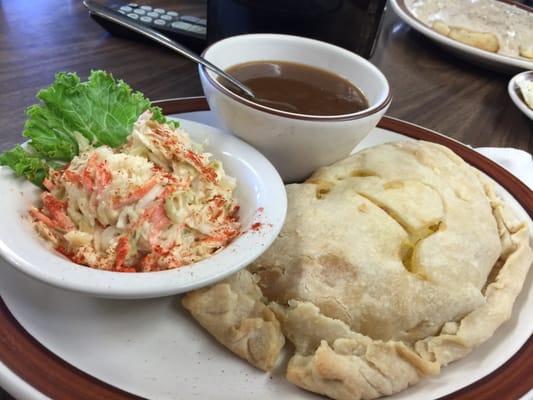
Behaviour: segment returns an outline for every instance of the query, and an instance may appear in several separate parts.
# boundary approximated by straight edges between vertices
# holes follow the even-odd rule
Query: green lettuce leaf
[[[38,186],[41,186],[43,181],[48,173],[49,167],[43,159],[38,156],[31,155],[18,144],[14,148],[0,155],[0,165],[5,165],[10,167],[18,176],[22,176]]]
[[[19,146],[0,155],[0,165],[6,165],[13,169],[17,175],[22,176],[39,186],[47,175],[49,167],[54,167],[68,162],[79,153],[80,138],[84,137],[91,146],[107,145],[114,147],[124,144],[132,130],[133,124],[141,113],[150,108],[154,119],[160,122],[167,122],[159,107],[152,107],[150,101],[144,97],[142,93],[133,91],[127,84],[120,80],[115,80],[112,75],[103,71],[92,71],[87,82],[81,82],[75,73],[57,73],[53,85],[39,91],[36,97],[42,102],[26,109],[28,118],[22,135],[30,139],[27,151]]]

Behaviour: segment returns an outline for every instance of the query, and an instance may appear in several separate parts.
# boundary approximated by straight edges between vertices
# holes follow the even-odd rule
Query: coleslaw
[[[153,120],[151,110],[145,110],[135,123],[126,144],[117,148],[102,146],[94,148],[85,138],[79,136],[80,152],[63,168],[50,170],[48,177],[43,181],[42,208],[31,208],[29,212],[37,230],[53,247],[76,263],[99,269],[126,272],[143,272],[164,270],[184,266],[201,260],[227,246],[241,231],[237,215],[239,207],[234,197],[235,179],[225,174],[221,161],[212,160],[212,154],[202,152],[201,146],[193,142],[183,129]]]

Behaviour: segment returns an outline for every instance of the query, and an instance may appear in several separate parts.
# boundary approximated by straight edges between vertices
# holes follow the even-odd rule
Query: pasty
[[[491,182],[447,148],[426,142],[396,142],[367,149],[333,165],[319,169],[305,183],[287,185],[288,211],[285,225],[273,245],[252,265],[222,283],[186,295],[182,303],[208,331],[235,353],[262,369],[272,368],[286,339],[294,345],[295,352],[287,366],[287,378],[302,388],[337,399],[371,399],[401,391],[426,376],[438,374],[441,367],[468,354],[472,348],[487,340],[510,315],[514,301],[521,288],[533,258],[526,224],[517,220],[494,194]]]

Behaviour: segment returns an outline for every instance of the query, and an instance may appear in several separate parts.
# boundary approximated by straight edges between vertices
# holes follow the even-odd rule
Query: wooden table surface
[[[148,43],[131,41],[111,36],[90,18],[79,0],[0,0],[0,150],[4,150],[22,140],[20,134],[25,118],[24,109],[35,102],[34,97],[38,89],[51,83],[56,71],[75,71],[84,79],[91,69],[103,69],[111,72],[154,100],[171,97],[194,96],[202,94],[196,67],[193,63],[161,47]],[[430,128],[474,146],[513,146],[533,152],[533,123],[516,108],[508,96],[506,87],[510,76],[491,72],[469,64],[450,55],[402,23],[389,7],[376,51],[372,60],[386,75],[392,87],[393,102],[387,114]],[[200,15],[205,12],[205,0],[146,1],[147,4],[159,5],[172,4],[169,8],[180,9],[188,8],[188,13]]]
[[[35,102],[35,93],[42,87],[51,83],[56,71],[75,71],[84,79],[91,69],[104,69],[127,82],[153,100],[174,97],[198,96],[202,94],[196,66],[191,62],[155,45],[127,40],[111,36],[90,18],[79,0],[0,0],[0,152],[21,141],[21,132],[25,118],[24,109]],[[430,128],[474,146],[511,146],[533,152],[533,124],[511,102],[506,89],[510,76],[491,72],[464,62],[450,55],[402,23],[389,8],[384,22],[377,49],[372,60],[386,75],[392,87],[394,100],[387,114]],[[205,0],[147,1],[142,3],[184,11],[189,14],[201,16],[205,14]]]

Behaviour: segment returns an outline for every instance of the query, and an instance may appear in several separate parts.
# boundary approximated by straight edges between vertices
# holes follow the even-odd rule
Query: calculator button
[[[172,27],[176,29],[187,30],[192,27],[192,25],[188,23],[180,21],[176,21],[171,24]]]
[[[133,13],[129,13],[128,15],[127,13],[127,16],[135,20],[136,20],[140,17],[138,15]]]
[[[179,14],[178,13],[173,11],[169,11],[168,13],[167,11],[167,15],[171,16],[172,17],[178,17]]]
[[[143,5],[145,6],[141,6],[140,8],[147,11],[151,11],[152,9],[152,7],[150,6]]]
[[[195,23],[202,26],[207,26],[207,20],[205,19],[200,19]]]
[[[154,24],[161,26],[162,26],[166,25],[166,21],[165,21],[161,19],[156,19],[155,21],[154,19]]]
[[[155,8],[153,11],[157,13],[162,14],[166,13],[166,10],[165,10],[161,8]]]
[[[155,12],[149,12],[146,14],[150,17],[157,18],[159,18],[159,14]]]
[[[192,16],[182,16],[181,15],[180,20],[183,21],[190,23],[196,23],[199,19],[199,18]]]
[[[136,3],[129,3],[128,6],[136,8],[134,7],[138,7],[138,4]]]
[[[146,11],[141,9],[135,9],[134,12],[135,13],[139,15],[143,15],[146,14]]]
[[[190,29],[187,31],[203,35],[207,34],[206,33],[206,27],[201,26],[197,25],[192,25]]]
[[[126,15],[126,12],[122,10],[118,10],[119,13]]]
[[[173,17],[166,15],[161,15],[160,18],[166,21],[170,21],[173,20]]]
[[[119,10],[121,10],[128,13],[133,11],[133,9],[129,6],[121,6]]]
[[[140,21],[148,23],[151,23],[152,22],[152,18],[151,18],[147,16],[141,16],[140,19]]]

